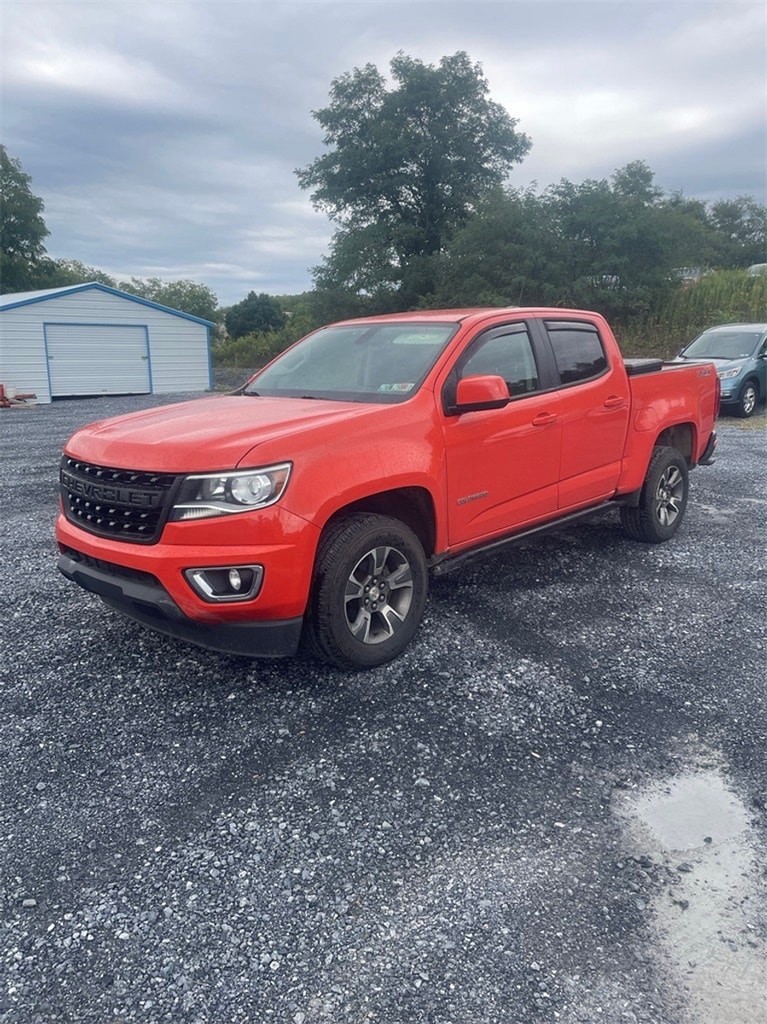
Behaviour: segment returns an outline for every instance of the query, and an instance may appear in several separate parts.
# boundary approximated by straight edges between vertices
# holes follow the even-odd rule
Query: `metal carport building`
[[[19,393],[35,393],[39,402],[50,402],[53,398],[113,394],[156,394],[202,390],[211,386],[210,322],[95,282],[39,291],[0,295],[0,384]]]

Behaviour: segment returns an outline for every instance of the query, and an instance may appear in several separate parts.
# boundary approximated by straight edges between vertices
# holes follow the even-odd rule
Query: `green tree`
[[[331,83],[330,105],[312,114],[325,131],[324,143],[330,150],[296,173],[301,187],[310,191],[313,204],[340,225],[327,258],[316,273],[319,286],[356,293],[363,300],[386,298],[405,309],[433,290],[438,257],[454,231],[466,221],[485,191],[501,184],[512,166],[523,159],[531,145],[528,137],[516,129],[517,121],[488,97],[489,87],[481,68],[463,52],[442,58],[435,68],[400,52],[389,64],[395,87],[387,89],[384,77],[372,63],[343,75]]]
[[[252,291],[241,302],[234,305],[227,310],[224,317],[227,331],[231,338],[239,338],[247,334],[280,330],[285,325],[286,317],[276,300],[267,294],[257,294]]]
[[[85,265],[80,261],[75,259],[53,259],[43,258],[36,266],[35,281],[34,288],[50,288],[96,282],[115,288],[116,284],[114,279],[104,272],[92,267]]]
[[[331,253],[314,272],[316,292],[315,307],[326,311],[322,319],[327,320],[360,316],[371,310],[379,312],[390,312],[399,310],[398,267],[397,251],[391,241],[389,231],[384,225],[371,224],[336,231],[331,242]]]
[[[737,246],[746,233],[743,222],[759,228],[759,206],[718,207],[721,221],[715,224],[707,204],[676,194],[668,196],[654,183],[654,174],[643,161],[636,161],[616,170],[609,180],[588,180],[579,184],[563,180],[538,197],[534,193],[497,190],[479,203],[471,218],[454,235],[439,259],[438,285],[428,305],[523,304],[566,305],[597,308],[622,325],[652,315],[678,287],[682,267],[704,268],[716,265],[716,252],[724,244],[721,220],[724,211],[732,215],[730,234]]]
[[[218,301],[214,292],[207,286],[183,279],[165,282],[158,278],[141,279],[133,277],[129,282],[120,282],[119,289],[156,303],[212,322],[216,322]]]
[[[545,197],[557,225],[563,258],[570,271],[564,300],[576,306],[593,306],[619,322],[647,314],[675,285],[674,268],[681,266],[690,255],[689,242],[695,232],[685,233],[683,215],[678,209],[672,219],[663,201],[663,191],[654,185],[652,171],[642,161],[636,161],[613,173],[611,180],[588,180],[578,185],[565,180],[547,190]]]
[[[30,187],[31,179],[23,170],[18,160],[8,156],[5,146],[0,145],[0,292],[5,293],[20,291],[36,287],[35,276],[39,262],[44,258],[46,251],[43,241],[49,234],[42,216],[44,201],[33,194]]]
[[[753,264],[767,261],[767,208],[748,196],[740,196],[735,199],[717,201],[711,206],[710,221],[716,234],[716,265],[723,269],[745,268]]]
[[[289,317],[283,327],[278,330],[258,331],[222,341],[213,350],[214,365],[221,366],[243,368],[254,370],[262,366],[280,352],[318,326],[309,309],[302,309]]]
[[[455,235],[440,261],[437,288],[428,304],[435,307],[490,305],[555,305],[562,302],[568,273],[561,255],[559,236],[549,208],[531,189],[520,191],[498,189],[486,196],[472,217]]]
[[[636,160],[615,171],[611,177],[612,191],[619,196],[629,200],[633,200],[644,206],[654,205],[663,195],[662,189],[654,184],[654,173],[644,161]]]
[[[675,264],[672,276],[679,277],[680,273],[687,270],[693,273],[717,265],[717,245],[716,232],[711,222],[709,209],[705,201],[684,196],[680,191],[662,197],[659,205],[664,210],[664,227],[674,240]]]

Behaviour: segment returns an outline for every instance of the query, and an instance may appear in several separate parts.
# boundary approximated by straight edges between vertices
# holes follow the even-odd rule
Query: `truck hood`
[[[373,416],[386,416],[389,406],[308,399],[237,396],[219,396],[155,408],[95,422],[75,433],[66,446],[67,455],[92,463],[117,468],[140,469],[172,473],[204,472],[236,468],[241,464],[253,465],[252,460],[245,461],[251,450],[265,442],[346,420],[351,421]],[[282,457],[290,457],[287,449]]]

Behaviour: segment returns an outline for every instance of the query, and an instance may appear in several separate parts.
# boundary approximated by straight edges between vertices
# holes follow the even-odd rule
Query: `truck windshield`
[[[243,394],[274,396],[316,398],[377,403],[403,402],[414,393],[459,325],[455,323],[402,321],[394,323],[337,325],[320,329],[284,353],[251,380]]]
[[[740,331],[726,330],[705,331],[681,353],[686,358],[718,358],[727,360],[745,358],[754,353],[756,346],[763,335],[760,331],[744,330]]]

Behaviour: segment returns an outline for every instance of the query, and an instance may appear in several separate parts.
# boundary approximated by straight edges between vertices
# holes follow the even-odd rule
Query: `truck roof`
[[[406,312],[380,314],[341,321],[336,323],[376,323],[401,321],[420,322],[461,322],[473,317],[481,317],[506,313],[546,315],[553,317],[560,317],[577,314],[579,317],[599,315],[582,310],[574,310],[558,307],[538,307],[508,306],[506,307],[475,307],[417,310]]]

